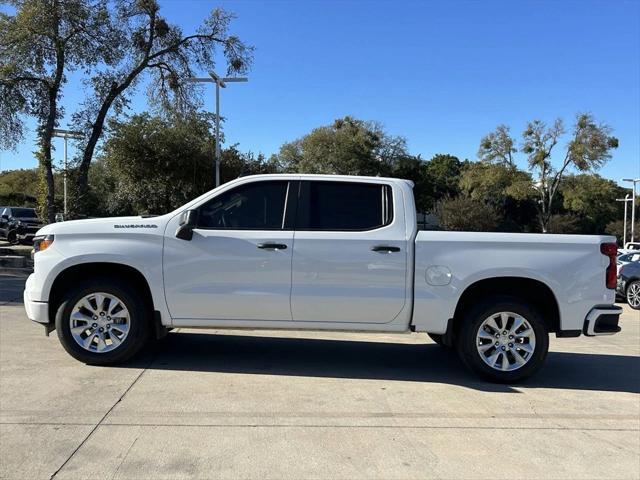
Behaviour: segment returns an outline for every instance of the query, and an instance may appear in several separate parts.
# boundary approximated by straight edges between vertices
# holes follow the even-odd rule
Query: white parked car
[[[190,327],[395,332],[425,332],[442,345],[455,347],[466,365],[490,381],[513,382],[528,376],[541,366],[547,354],[549,332],[561,337],[606,335],[618,332],[621,308],[613,305],[616,283],[616,247],[614,237],[531,234],[418,231],[411,181],[389,178],[305,175],[263,175],[233,180],[163,216],[92,219],[51,224],[41,229],[35,242],[35,271],[27,280],[24,298],[28,318],[45,325],[47,333],[55,328],[62,345],[76,360],[104,366],[128,360],[153,336],[162,336],[169,327]]]

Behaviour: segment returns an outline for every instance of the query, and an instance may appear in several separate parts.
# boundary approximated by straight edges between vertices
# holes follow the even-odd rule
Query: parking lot
[[[130,364],[117,368],[90,367],[77,362],[65,353],[54,334],[47,339],[42,328],[27,320],[20,300],[24,276],[0,275],[0,479],[96,478],[322,478],[343,479],[366,478],[402,479],[409,478],[640,478],[640,313],[625,306],[620,335],[599,338],[553,339],[546,367],[535,377],[518,386],[484,384],[463,368],[455,354],[431,342],[423,335],[180,330]]]

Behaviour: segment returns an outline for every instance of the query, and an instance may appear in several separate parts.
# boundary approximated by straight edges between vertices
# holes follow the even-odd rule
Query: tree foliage
[[[9,148],[15,146],[23,137],[24,117],[29,116],[36,118],[38,126],[39,148],[38,156],[46,182],[46,204],[44,208],[50,221],[55,217],[55,190],[52,161],[52,141],[53,131],[64,112],[60,104],[63,88],[68,72],[80,69],[87,70],[108,59],[107,47],[114,38],[105,1],[99,0],[13,0],[8,3],[16,9],[15,15],[0,13],[0,92],[0,147]]]
[[[110,12],[113,22],[118,28],[117,40],[108,45],[110,56],[104,67],[95,72],[87,82],[92,92],[78,112],[74,116],[74,123],[79,130],[87,132],[79,165],[76,186],[80,204],[87,192],[89,167],[109,113],[121,113],[127,104],[132,93],[146,74],[149,80],[149,97],[161,106],[171,105],[183,113],[197,105],[197,88],[183,81],[193,76],[195,71],[210,71],[216,66],[215,55],[220,50],[227,62],[227,74],[245,73],[252,60],[252,49],[228,31],[234,16],[221,8],[214,9],[195,32],[185,35],[179,26],[171,24],[160,12],[160,7],[156,0],[138,0],[134,2],[121,0],[116,2]]]
[[[284,170],[305,173],[360,175],[388,175],[399,160],[408,156],[405,138],[388,135],[379,124],[364,121],[348,116],[336,120],[333,124],[316,128],[302,138],[283,145],[278,154],[273,156],[272,161]]]
[[[569,168],[582,172],[590,172],[599,169],[611,156],[611,150],[618,148],[618,139],[611,135],[612,130],[608,125],[596,122],[591,114],[578,114],[574,125],[570,133],[570,138],[564,150],[563,159],[555,165],[552,157],[557,146],[566,131],[562,121],[558,119],[550,126],[539,120],[529,122],[522,135],[521,152],[525,154],[529,169],[536,177],[534,188],[536,192],[539,224],[543,232],[549,231],[549,223],[553,213],[557,193]],[[481,143],[480,153],[484,153],[484,158],[504,165],[513,166],[512,161],[504,156],[504,145],[514,145],[515,141],[504,126],[499,126],[497,130],[483,139]],[[500,142],[485,141],[488,138],[501,138]]]
[[[454,198],[447,198],[438,202],[435,211],[442,227],[447,230],[460,231],[495,231],[498,227],[500,223],[499,215],[495,208],[488,204],[467,196],[462,195]]]
[[[110,135],[104,145],[102,161],[112,177],[113,187],[103,178],[104,187],[114,190],[104,195],[109,203],[108,210],[114,213],[167,213],[213,187],[213,171],[214,139],[211,133],[212,119],[210,115],[177,116],[170,119],[148,114],[138,114],[124,120],[112,120],[109,125]]]

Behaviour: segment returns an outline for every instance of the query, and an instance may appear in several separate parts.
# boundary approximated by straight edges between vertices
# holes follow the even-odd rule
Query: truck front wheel
[[[130,284],[114,278],[101,278],[88,281],[84,285],[69,289],[65,294],[57,310],[55,322],[59,340],[67,352],[76,359],[88,364],[99,365],[114,365],[128,360],[140,350],[147,340],[149,320],[148,307]]]
[[[470,309],[462,320],[462,324],[457,339],[457,349],[464,363],[472,370],[486,379],[500,383],[512,383],[530,376],[541,367],[547,355],[549,342],[547,328],[540,314],[526,303],[510,297],[493,297]]]

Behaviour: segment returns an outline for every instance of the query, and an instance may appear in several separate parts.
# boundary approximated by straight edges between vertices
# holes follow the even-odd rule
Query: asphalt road
[[[327,478],[335,479],[492,478],[518,479],[539,478],[640,478],[640,313],[625,307],[621,334],[612,337],[565,339],[552,339],[548,363],[538,375],[521,385],[503,386],[482,383],[466,371],[453,353],[430,342],[424,335],[342,334],[180,330],[130,364],[116,368],[90,367],[77,362],[64,352],[55,335],[45,338],[43,329],[26,319],[20,299],[24,278],[0,275],[0,479],[98,478],[126,479]]]

